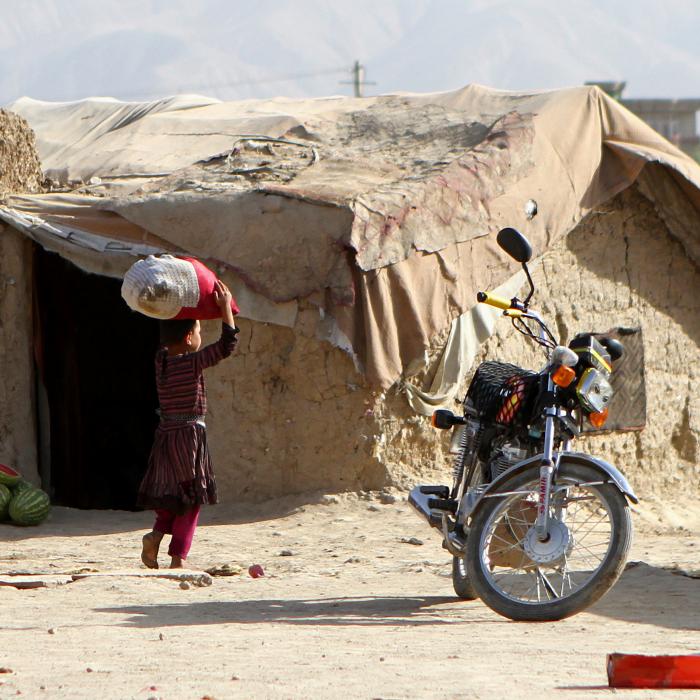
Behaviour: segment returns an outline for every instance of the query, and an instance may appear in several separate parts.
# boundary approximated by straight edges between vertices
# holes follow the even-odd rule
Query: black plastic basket
[[[465,398],[481,416],[482,420],[507,425],[513,422],[516,417],[523,417],[523,407],[530,403],[538,378],[538,374],[512,364],[494,361],[488,361],[479,365],[472,379]]]

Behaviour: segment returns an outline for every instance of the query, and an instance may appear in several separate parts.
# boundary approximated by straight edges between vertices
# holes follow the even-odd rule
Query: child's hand
[[[223,311],[226,307],[230,307],[232,298],[232,294],[228,288],[221,280],[216,280],[214,291],[216,302],[219,307]]]
[[[223,322],[235,329],[233,314],[231,307],[232,295],[229,289],[221,280],[217,280],[215,286],[214,292],[216,302],[221,310],[222,318]]]

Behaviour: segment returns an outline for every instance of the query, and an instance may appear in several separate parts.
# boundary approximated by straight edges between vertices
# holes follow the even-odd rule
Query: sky
[[[366,95],[400,91],[425,92],[455,89],[474,82],[497,88],[524,91],[579,85],[588,80],[626,80],[625,97],[700,98],[700,0],[339,0],[73,0],[0,0],[0,105],[6,105],[23,95],[45,100],[68,101],[96,95],[141,101],[178,93],[197,93],[226,100],[284,96],[292,97],[352,94],[350,66],[358,59],[366,68]]]

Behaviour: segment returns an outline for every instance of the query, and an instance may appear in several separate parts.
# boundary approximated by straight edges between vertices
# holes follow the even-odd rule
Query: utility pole
[[[362,91],[363,86],[364,82],[365,71],[364,66],[360,65],[359,60],[356,60],[353,66],[353,80],[354,96],[359,98],[363,96]]]
[[[351,72],[353,77],[352,81],[341,81],[341,84],[353,84],[354,97],[359,98],[363,97],[363,87],[366,85],[375,85],[376,83],[372,81],[365,81],[365,67],[360,64],[359,60],[356,60],[353,65]]]

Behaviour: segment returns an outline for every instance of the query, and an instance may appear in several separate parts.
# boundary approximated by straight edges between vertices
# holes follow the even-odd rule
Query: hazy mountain
[[[52,100],[69,100],[91,95],[109,95],[125,99],[142,99],[180,92],[196,92],[224,99],[286,95],[293,96],[350,93],[349,68],[356,58],[367,67],[367,94],[400,90],[415,91],[446,90],[474,82],[507,89],[548,88],[579,84],[586,80],[627,79],[627,96],[700,97],[700,2],[696,0],[566,0],[321,0],[128,0],[96,2],[92,0],[0,0],[0,105],[23,95]]]

